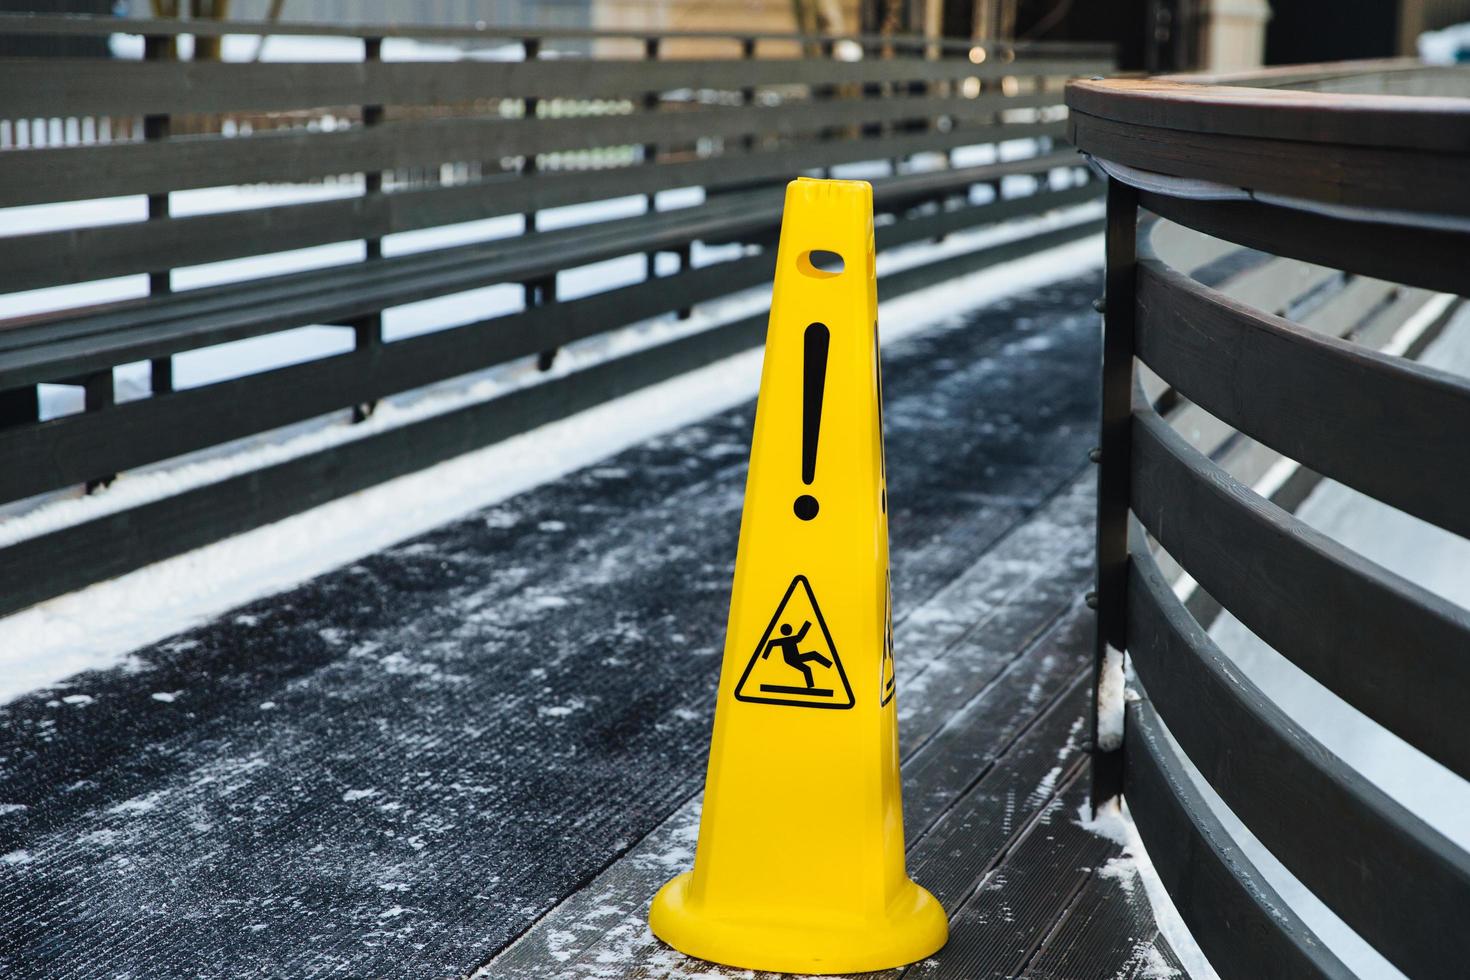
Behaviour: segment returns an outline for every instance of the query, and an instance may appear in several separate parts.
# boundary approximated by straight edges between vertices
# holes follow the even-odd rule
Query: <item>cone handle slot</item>
[[[845,260],[841,254],[833,250],[813,249],[802,252],[798,259],[798,268],[807,276],[820,279],[831,278],[842,274],[845,268]]]

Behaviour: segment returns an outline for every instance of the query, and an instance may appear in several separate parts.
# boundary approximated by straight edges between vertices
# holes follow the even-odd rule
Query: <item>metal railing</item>
[[[1470,72],[1383,63],[1272,71],[1230,78],[1086,81],[1069,84],[1070,135],[1109,177],[1098,535],[1098,687],[1094,803],[1123,794],[1163,885],[1220,976],[1302,978],[1352,975],[1263,878],[1207,805],[1170,740],[1273,857],[1384,957],[1413,978],[1465,976],[1470,951],[1470,855],[1333,754],[1241,672],[1180,600],[1160,568],[1163,554],[1258,637],[1358,711],[1460,777],[1470,777],[1470,612],[1361,557],[1253,491],[1175,431],[1139,383],[1145,367],[1192,404],[1305,468],[1463,537],[1470,531],[1470,380],[1315,331],[1228,297],[1171,267],[1154,254],[1140,210],[1220,239],[1348,272],[1460,295],[1470,283],[1470,99]],[[1140,698],[1113,698],[1120,657],[1127,652]],[[1120,745],[1111,735],[1109,711],[1127,717]]]
[[[0,235],[0,294],[59,288],[71,307],[0,322],[0,503],[10,509],[289,426],[333,423],[332,412],[364,419],[378,400],[524,359],[548,368],[558,348],[769,282],[784,183],[795,175],[876,162],[877,248],[888,249],[1093,201],[1101,191],[1064,140],[1063,80],[1108,68],[1106,48],[912,45],[906,39],[814,38],[824,57],[764,57],[765,45],[793,37],[721,35],[734,57],[664,58],[660,45],[674,35],[639,33],[635,58],[554,51],[555,39],[599,40],[593,32],[140,21],[0,15],[0,33],[143,34],[142,59],[9,59],[0,64],[0,130],[26,136],[0,152],[0,209],[106,199],[133,203],[126,220],[87,211],[69,226]],[[764,316],[743,316],[478,402],[195,487],[0,546],[0,614],[253,527],[559,418],[760,343]],[[176,357],[194,350],[313,326],[347,329],[351,349],[192,387],[174,384]],[[358,62],[179,61],[166,41],[182,33],[267,33],[357,39]],[[889,296],[1096,230],[1089,217],[902,268],[880,286]],[[524,290],[524,309],[385,340],[384,311],[498,285]],[[324,268],[250,273],[200,288],[197,267],[345,244],[361,251]],[[395,60],[395,38],[517,43],[515,59]],[[324,192],[182,211],[180,192],[281,182]],[[576,297],[557,287],[564,274],[623,257],[645,258],[647,275]],[[84,389],[85,410],[42,420],[36,391],[46,383]],[[547,209],[621,200],[617,214],[571,228],[541,223]],[[117,397],[114,369],[142,361],[151,366],[146,390]],[[133,284],[133,295],[88,308],[93,293],[64,290],[102,280]],[[526,235],[509,238],[463,233],[468,222],[524,219]],[[660,210],[654,194],[691,189],[704,203]],[[428,251],[395,235],[460,227]],[[696,265],[693,248],[738,245]]]

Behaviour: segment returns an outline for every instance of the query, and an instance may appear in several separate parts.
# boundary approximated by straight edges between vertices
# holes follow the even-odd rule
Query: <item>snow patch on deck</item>
[[[1190,980],[1219,980],[1218,975],[1198,946],[1172,901],[1149,857],[1125,804],[1113,799],[1093,813],[1090,802],[1084,802],[1078,810],[1075,822],[1089,832],[1112,841],[1123,848],[1123,855],[1110,860],[1098,874],[1115,881],[1128,893],[1141,884],[1153,910],[1161,935],[1173,950]],[[1154,950],[1155,958],[1148,962],[1160,972],[1141,974],[1145,976],[1167,977],[1177,974]]]

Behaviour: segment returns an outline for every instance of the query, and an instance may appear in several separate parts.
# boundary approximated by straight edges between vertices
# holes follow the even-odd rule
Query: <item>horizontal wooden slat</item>
[[[391,343],[218,383],[118,404],[106,410],[69,415],[32,426],[0,429],[0,451],[17,464],[0,475],[0,499],[12,500],[82,482],[104,473],[119,472],[318,416],[570,343],[606,330],[751,287],[769,279],[774,256],[763,254],[485,321],[481,321]]]
[[[845,41],[901,49],[968,51],[977,47],[1000,57],[1020,60],[1041,56],[1072,56],[1105,57],[1113,50],[1110,44],[1093,42],[978,42],[969,40],[937,39],[916,35],[808,34],[766,31],[724,31],[582,28],[573,26],[547,27],[483,25],[362,24],[280,21],[139,19],[24,13],[0,13],[0,33],[96,36],[118,33],[163,37],[189,35],[210,37],[229,34],[382,38],[398,37],[432,39],[521,41],[525,39],[563,39],[652,38],[798,42],[820,45]]]
[[[132,302],[92,315],[31,323],[0,331],[0,388],[28,382],[38,370],[54,371],[59,362],[69,371],[85,362],[83,370],[313,323],[340,323],[383,308],[506,281],[515,282],[641,250],[648,250],[742,227],[740,217],[690,209],[550,232],[511,241],[480,243],[364,263],[354,263]],[[775,219],[768,207],[745,216],[758,227]]]
[[[1157,215],[1211,236],[1282,256],[1287,256],[1350,272],[1454,294],[1466,292],[1466,270],[1470,268],[1470,233],[1378,222],[1350,221],[1299,209],[1272,206],[1252,201],[1198,201],[1141,191],[1140,204]]]
[[[728,154],[701,160],[639,165],[601,170],[509,176],[463,185],[425,189],[0,238],[0,266],[6,269],[5,288],[16,290],[112,277],[362,238],[376,238],[398,232],[689,185],[717,187],[726,182],[786,177],[801,167],[831,165],[858,151],[872,153],[864,144],[839,141],[810,147]],[[903,187],[943,189],[1082,163],[1071,151],[989,165],[883,179],[876,185],[880,203]],[[969,131],[973,140],[1016,132],[1010,125]],[[907,137],[907,143],[922,144],[922,137]]]
[[[374,435],[47,534],[0,549],[0,616],[40,601],[219,540],[577,412],[761,343],[767,318],[762,314],[627,355],[546,383]],[[978,268],[1058,245],[1099,230],[1100,222],[1089,220],[903,270],[883,278],[883,296],[894,297]]]
[[[96,313],[42,320],[0,329],[0,389],[64,376],[99,367],[314,323],[338,323],[391,306],[502,282],[528,281],[559,270],[632,253],[672,247],[694,240],[729,240],[773,231],[779,222],[781,202],[779,188],[763,194],[744,194],[735,200],[541,233],[516,239],[477,243],[363,263],[355,263],[125,303]],[[935,181],[905,181],[880,187],[879,200],[900,208],[918,187],[947,186]],[[1022,203],[1014,206],[1026,209],[1048,205]],[[1092,196],[1086,189],[1077,198]]]
[[[323,132],[288,130],[241,137],[215,136],[0,152],[0,206],[4,206],[272,181],[302,181],[331,175],[502,159],[533,154],[660,142],[691,142],[703,138],[812,133],[836,123],[906,118],[903,100],[860,99],[771,107],[719,107],[680,112],[652,112],[580,118],[503,119],[471,118],[398,120],[371,127]],[[974,129],[964,126],[929,136],[928,150],[988,141]],[[889,154],[882,139],[843,140],[848,147],[867,146],[867,154],[848,159],[877,159]],[[1017,124],[1019,137],[1030,127],[1036,135],[1060,135],[1065,127],[1059,123]]]
[[[36,425],[0,429],[0,455],[12,463],[0,471],[0,501],[11,501],[84,481],[102,473],[119,472],[267,430],[559,346],[626,324],[729,294],[768,281],[774,256],[762,254],[392,343],[366,353],[355,352],[161,396],[120,403],[105,410],[65,416]],[[877,247],[889,248],[988,223],[1086,201],[1096,191],[1084,187],[926,215],[876,229]],[[780,209],[770,216],[774,230]]]
[[[1470,476],[1470,382],[1445,372],[1329,337],[1243,305],[1151,259],[1138,265],[1136,347],[1139,358],[1192,401],[1249,435],[1318,472],[1463,536],[1470,536],[1470,508],[1464,504]]]
[[[1369,79],[1380,80],[1439,72],[1442,66],[1430,66],[1416,58],[1402,57],[1360,59],[1204,72],[1190,72],[1156,76],[1157,80],[1207,85],[1237,85],[1255,88],[1320,89],[1331,91],[1333,87],[1353,79]]]
[[[1147,699],[1127,705],[1125,741],[1125,799],[1151,862],[1191,934],[1218,974],[1272,980],[1301,980],[1306,977],[1351,980],[1355,975],[1333,956],[1264,879],[1212,812],[1169,746],[1153,706]]]
[[[932,60],[910,57],[849,62],[824,59],[624,60],[572,58],[523,61],[395,62],[324,63],[284,62],[125,61],[108,59],[9,59],[4,62],[5,88],[0,117],[16,118],[280,111],[370,104],[390,106],[442,106],[488,99],[558,98],[609,99],[677,89],[733,91],[775,85],[819,86],[991,79],[1007,76],[1069,76],[1109,69],[1098,60],[1039,60],[1008,63],[996,58],[975,66],[967,59]]]
[[[1332,205],[1464,216],[1470,215],[1470,183],[1459,178],[1467,162],[1463,149],[1421,149],[1333,144],[1328,152],[1322,144],[1291,138],[1262,138],[1161,128],[1094,117],[1074,107],[1069,116],[1069,139],[1081,149],[1101,159],[1160,174],[1204,180],[1231,187],[1271,193]]]
[[[1192,448],[1151,409],[1137,408],[1133,428],[1133,510],[1162,546],[1209,594],[1263,640],[1346,701],[1424,753],[1463,776],[1470,776],[1470,740],[1461,736],[1461,720],[1470,714],[1470,612],[1368,561],[1261,498]]]
[[[1170,732],[1206,780],[1250,830],[1303,884],[1407,975],[1419,978],[1461,978],[1470,959],[1470,930],[1463,929],[1470,904],[1470,856],[1327,750],[1246,679],[1181,606],[1143,548],[1132,553],[1129,587],[1128,649],[1137,674]],[[1403,659],[1384,657],[1385,646],[1370,651],[1377,658],[1394,661],[1400,674],[1415,671]],[[1457,733],[1464,710],[1445,718]]]

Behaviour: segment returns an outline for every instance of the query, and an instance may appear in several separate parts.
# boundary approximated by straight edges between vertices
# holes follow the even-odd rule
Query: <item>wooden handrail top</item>
[[[1463,68],[1420,66],[1412,72],[1400,63],[1369,62],[1338,70],[1325,66],[1270,70],[1234,77],[1230,85],[1211,84],[1210,77],[1075,80],[1066,86],[1069,138],[1080,150],[1108,164],[1164,177],[1198,181],[1220,193],[1240,192],[1293,207],[1323,208],[1364,221],[1445,225],[1462,232],[1470,215],[1470,191],[1462,177],[1470,157],[1470,97],[1470,73]],[[1286,88],[1285,84],[1428,90],[1431,95]]]
[[[1072,110],[1119,123],[1213,135],[1470,153],[1470,98],[1345,93],[1247,86],[1243,84],[1217,85],[1176,76],[1171,79],[1111,79],[1075,81],[1068,86],[1067,103]],[[1470,75],[1466,75],[1466,94],[1470,96]]]

